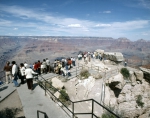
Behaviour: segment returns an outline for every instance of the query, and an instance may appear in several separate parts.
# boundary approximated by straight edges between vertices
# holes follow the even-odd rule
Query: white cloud
[[[112,25],[110,24],[97,24],[96,27],[110,27]]]
[[[103,11],[103,13],[111,13],[111,11]]]
[[[71,24],[67,26],[70,27],[78,27],[78,28],[82,26],[79,24]]]
[[[13,30],[18,30],[18,28],[14,28]]]

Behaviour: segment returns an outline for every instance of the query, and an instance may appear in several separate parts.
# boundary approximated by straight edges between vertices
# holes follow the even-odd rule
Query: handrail
[[[44,78],[45,84],[44,86],[42,82],[42,84],[45,89],[45,96],[46,94],[46,90],[50,92],[59,102],[61,102],[66,109],[70,111],[69,112],[73,115],[73,118],[74,118],[75,115],[77,115],[90,114],[92,117],[93,118],[94,115],[96,118],[98,118],[98,116],[97,116],[92,112],[94,112],[93,108],[94,110],[94,103],[96,103],[103,108],[112,114],[117,118],[121,118],[120,117],[110,110],[103,105],[99,103],[93,99],[84,100],[78,101],[73,102],[73,101],[67,98],[66,99],[72,103],[72,110],[71,110],[63,103],[58,99],[60,98],[56,98],[56,96],[46,87],[46,83],[51,84],[46,80],[45,79],[45,78],[40,75],[42,78],[43,80]],[[75,113],[74,106],[75,103],[85,102],[86,101],[92,101],[92,111],[89,113]],[[62,95],[65,97],[62,93],[60,93],[60,91],[58,89],[51,85],[51,87],[55,89]]]
[[[44,114],[44,118],[49,118],[45,112],[38,110],[37,111],[37,118],[39,118],[39,113],[40,113]]]

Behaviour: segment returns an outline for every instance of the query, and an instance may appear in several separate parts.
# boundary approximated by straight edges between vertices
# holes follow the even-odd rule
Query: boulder
[[[118,105],[119,111],[124,113],[123,116],[125,118],[134,118],[139,116],[144,112],[140,109],[142,108],[136,108],[137,104],[136,101],[132,101],[128,102],[125,102],[121,103]]]
[[[124,79],[121,73],[119,73],[119,74],[109,79],[109,85],[112,89],[115,88],[122,89],[124,87],[125,83]]]
[[[104,52],[104,56],[105,58],[116,62],[120,62],[124,61],[124,58],[122,53],[118,52]]]
[[[150,84],[150,69],[144,68],[145,67],[140,67],[140,69],[144,74],[144,79],[146,79]]]
[[[130,76],[129,77],[130,80],[133,84],[136,83],[136,78],[133,71],[129,71]]]
[[[59,79],[55,77],[56,78],[52,78],[52,86],[53,86],[58,89],[60,90],[60,88],[61,90],[64,85],[61,81],[60,79],[59,81]]]
[[[134,73],[136,77],[136,80],[142,82],[143,76],[143,72],[139,70],[135,70]]]
[[[121,94],[123,94],[130,93],[132,88],[133,87],[129,84],[126,84],[123,88],[121,92]]]

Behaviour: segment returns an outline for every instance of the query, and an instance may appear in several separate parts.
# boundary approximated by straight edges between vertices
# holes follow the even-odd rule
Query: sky
[[[116,38],[125,37],[131,40],[136,40],[141,39],[150,40],[150,0],[0,0],[0,36],[81,36],[104,37],[109,37]]]

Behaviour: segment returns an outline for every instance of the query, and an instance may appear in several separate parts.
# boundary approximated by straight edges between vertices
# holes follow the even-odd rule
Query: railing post
[[[39,118],[39,113],[37,109],[37,118]]]
[[[74,118],[74,102],[72,102],[72,118]]]
[[[46,95],[46,81],[45,83],[45,97]]]
[[[94,101],[92,99],[92,117],[90,118],[93,118],[93,114],[94,108]]]

